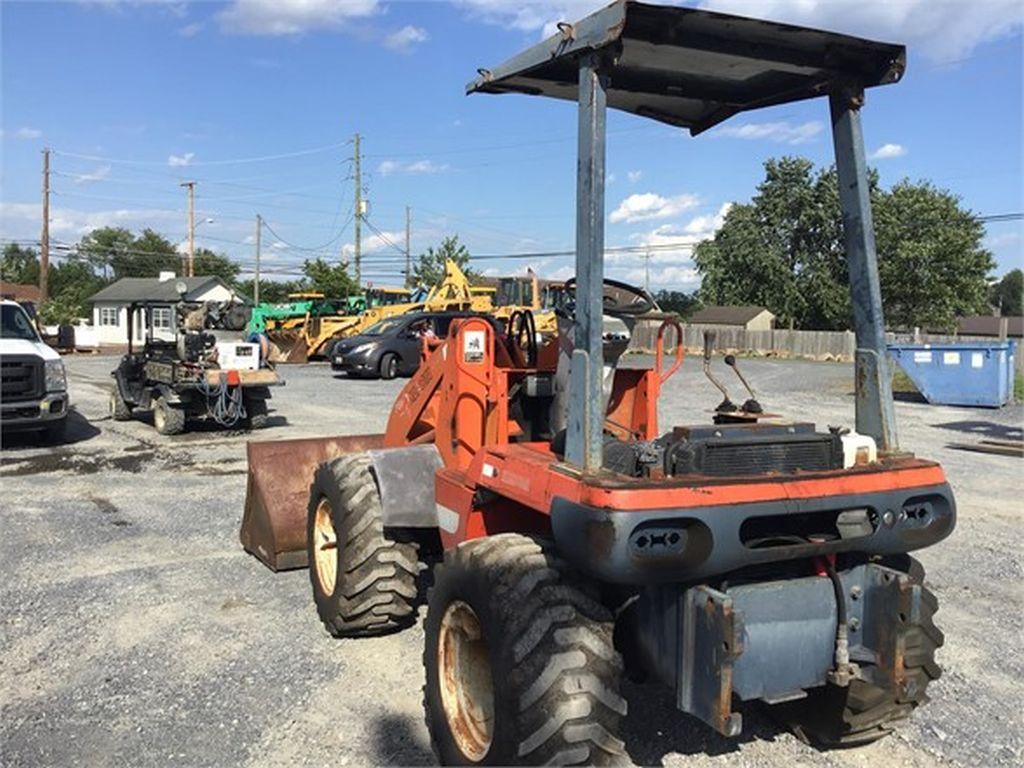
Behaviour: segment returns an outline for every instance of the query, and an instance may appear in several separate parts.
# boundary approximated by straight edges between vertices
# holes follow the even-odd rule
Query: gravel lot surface
[[[0,453],[0,591],[0,764],[11,766],[71,765],[123,766],[432,764],[433,760],[422,716],[422,627],[374,640],[333,640],[323,631],[312,604],[306,571],[274,574],[240,549],[237,539],[245,491],[245,433],[201,429],[176,437],[161,437],[144,421],[114,423],[107,418],[107,394],[115,358],[81,357],[68,359],[76,415],[69,444],[50,449],[13,435]],[[938,658],[946,673],[930,690],[933,700],[894,736],[867,748],[819,753],[780,729],[755,706],[744,706],[745,734],[735,742],[719,738],[702,724],[673,710],[671,694],[653,687],[628,687],[627,747],[634,762],[647,765],[738,766],[1020,765],[1024,761],[1021,558],[1024,475],[1020,459],[958,452],[947,444],[1020,433],[1024,413],[1019,405],[997,411],[897,403],[903,448],[942,461],[958,496],[959,526],[951,538],[920,555],[941,605],[937,619],[947,638]],[[401,382],[336,380],[324,364],[281,368],[288,385],[274,391],[272,425],[259,439],[381,431]],[[853,424],[852,373],[847,365],[750,360],[741,363],[768,410],[824,424]],[[662,426],[708,421],[717,397],[692,358],[666,388],[661,409]]]

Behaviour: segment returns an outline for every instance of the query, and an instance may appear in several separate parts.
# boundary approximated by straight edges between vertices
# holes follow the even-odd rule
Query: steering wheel
[[[507,343],[511,354],[513,348],[526,351],[526,366],[531,368],[536,367],[538,352],[535,321],[532,312],[527,309],[513,311],[509,318],[508,325]]]
[[[630,316],[637,316],[645,314],[656,309],[656,303],[649,293],[642,289],[623,282],[606,278],[603,282],[603,313],[613,317]],[[572,277],[565,281],[564,285],[570,314],[574,314],[575,308],[575,292],[576,278]]]

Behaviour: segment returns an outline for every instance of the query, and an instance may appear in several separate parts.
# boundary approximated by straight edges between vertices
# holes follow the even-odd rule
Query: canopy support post
[[[600,57],[595,53],[583,56],[579,63],[576,231],[575,339],[571,365],[570,396],[565,458],[570,463],[582,468],[585,473],[597,473],[602,465],[604,412],[603,383],[603,291],[606,110],[606,76],[602,74]]]
[[[857,432],[874,437],[880,452],[890,453],[899,451],[893,401],[890,368],[887,352],[881,291],[860,111],[864,101],[863,88],[839,87],[830,94],[831,118],[851,296],[856,343],[855,364],[855,420]]]

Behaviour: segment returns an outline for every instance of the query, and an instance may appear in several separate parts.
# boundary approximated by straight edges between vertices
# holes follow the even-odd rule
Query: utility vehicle
[[[938,606],[910,552],[935,544],[955,528],[955,500],[940,465],[901,450],[897,441],[860,116],[865,89],[898,81],[904,73],[905,48],[816,30],[685,8],[615,2],[493,69],[481,69],[469,93],[522,93],[577,101],[578,134],[575,302],[554,340],[538,345],[535,334],[500,334],[484,319],[467,318],[429,354],[395,401],[385,434],[248,444],[250,477],[241,537],[244,546],[275,570],[309,564],[314,603],[327,630],[342,637],[399,630],[416,616],[422,555],[437,541],[444,559],[434,570],[424,622],[425,711],[433,746],[442,764],[605,764],[624,758],[621,723],[628,707],[619,683],[625,670],[674,690],[676,706],[727,737],[742,732],[735,701],[763,701],[801,736],[823,746],[860,744],[880,738],[927,699],[926,686],[941,674],[934,655],[944,638],[932,620]],[[629,321],[650,309],[646,293],[603,281],[605,124],[607,106],[701,133],[744,111],[822,96],[830,103],[856,339],[854,431],[769,418],[756,403],[719,407],[708,423],[659,428],[658,400],[664,384],[683,361],[679,325],[662,324],[653,366],[616,367],[619,348],[602,342],[603,314]]]

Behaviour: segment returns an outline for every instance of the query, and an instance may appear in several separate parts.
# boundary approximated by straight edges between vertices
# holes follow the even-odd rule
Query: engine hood
[[[60,359],[60,355],[50,347],[44,343],[40,342],[34,342],[22,339],[0,338],[0,355],[34,355],[40,357],[45,360],[53,360]]]

